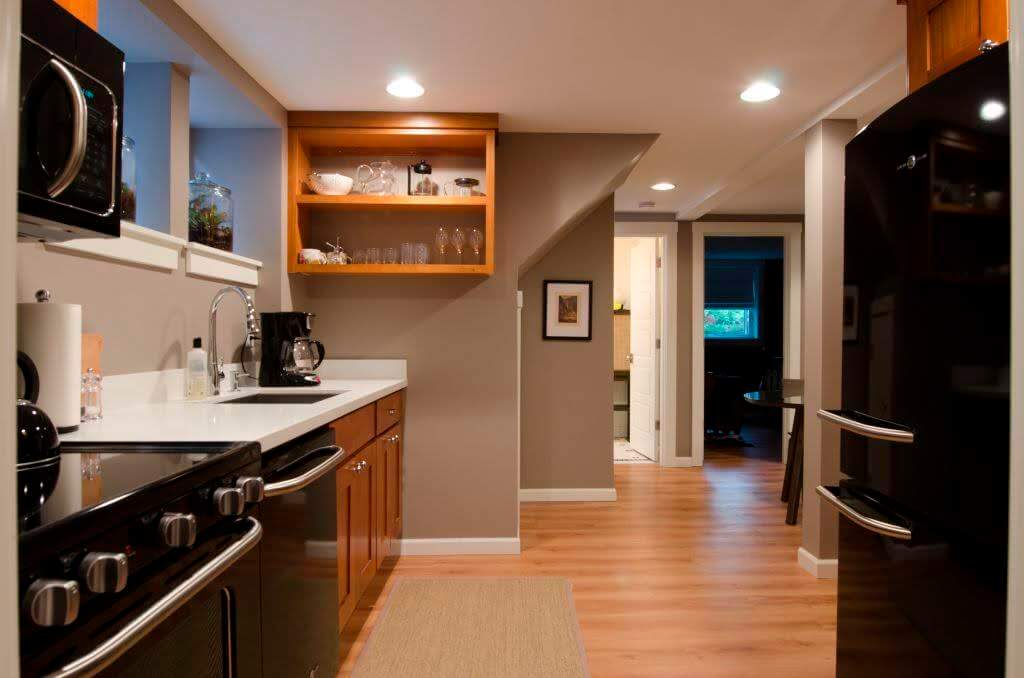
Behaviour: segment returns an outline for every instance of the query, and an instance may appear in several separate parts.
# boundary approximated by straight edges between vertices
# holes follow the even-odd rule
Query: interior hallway
[[[661,468],[652,464],[615,464],[617,503],[526,503],[521,509],[521,556],[407,557],[382,567],[388,578],[378,577],[365,595],[342,635],[343,675],[350,673],[396,576],[558,576],[570,579],[592,676],[691,676],[700,678],[798,675],[803,678],[834,677],[836,587],[834,581],[815,580],[796,564],[801,529],[784,525],[785,506],[779,499],[783,468],[780,463],[742,456],[710,455],[703,469]]]

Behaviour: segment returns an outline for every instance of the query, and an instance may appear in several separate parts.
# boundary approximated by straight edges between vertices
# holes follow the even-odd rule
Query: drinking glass
[[[458,258],[458,263],[462,263],[462,256],[466,241],[466,236],[463,229],[456,227],[452,235],[452,243],[456,250]]]
[[[436,231],[435,238],[435,243],[439,252],[439,263],[445,263],[446,259],[446,251],[449,244],[449,235],[447,229],[442,226]]]
[[[381,252],[380,248],[375,247],[367,248],[366,255],[366,264],[381,264]]]
[[[410,242],[402,242],[400,248],[400,264],[413,264],[415,260],[414,257],[414,245]]]
[[[415,264],[425,264],[429,263],[429,253],[430,249],[427,243],[416,243],[414,251]]]
[[[477,228],[473,228],[470,232],[469,237],[470,244],[474,252],[476,262],[478,263],[482,260],[480,256],[484,238],[481,230]]]
[[[398,264],[398,250],[394,247],[385,247],[383,250],[383,263],[388,264]]]
[[[353,258],[353,263],[358,264],[363,264],[367,263],[367,255],[366,251],[362,249],[359,249],[354,251]]]

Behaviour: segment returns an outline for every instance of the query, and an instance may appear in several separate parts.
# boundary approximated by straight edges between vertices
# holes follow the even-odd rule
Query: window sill
[[[193,276],[234,283],[254,287],[258,287],[259,277],[259,270],[264,264],[260,261],[245,257],[193,242],[188,242],[185,246],[186,274]]]
[[[101,238],[72,240],[67,242],[46,244],[46,249],[82,255],[168,271],[178,270],[181,251],[186,244],[185,240],[126,221],[121,221],[120,238]]]

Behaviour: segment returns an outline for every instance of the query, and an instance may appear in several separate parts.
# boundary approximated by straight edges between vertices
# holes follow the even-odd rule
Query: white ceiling
[[[904,51],[905,9],[891,0],[560,0],[385,2],[321,0],[287,3],[276,0],[176,0],[258,81],[288,109],[477,111],[500,112],[503,131],[658,132],[662,135],[616,195],[616,209],[635,210],[640,200],[656,200],[653,211],[695,216],[756,160],[775,150],[833,103],[879,73]],[[768,77],[782,88],[781,98],[755,106],[740,101],[738,94],[750,81]],[[392,76],[414,74],[427,89],[423,98],[404,102],[387,95],[383,89]],[[662,193],[649,190],[649,184],[664,180],[677,184],[677,191]]]

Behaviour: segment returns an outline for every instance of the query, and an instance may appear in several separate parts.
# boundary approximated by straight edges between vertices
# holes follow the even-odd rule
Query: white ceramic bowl
[[[326,173],[312,172],[307,177],[306,184],[316,193],[322,195],[346,195],[351,191],[353,184],[353,179],[345,175],[338,173]]]

